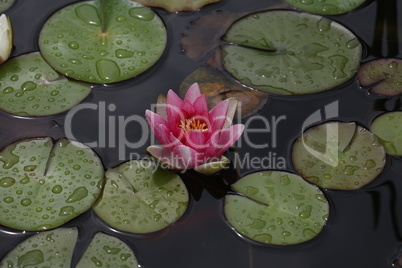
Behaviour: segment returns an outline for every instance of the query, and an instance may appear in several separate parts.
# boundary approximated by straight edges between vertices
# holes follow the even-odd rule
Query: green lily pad
[[[195,11],[208,4],[209,4],[221,1],[222,0],[168,0],[170,1],[162,0],[137,0],[135,1],[146,6],[157,7],[163,8],[164,9],[170,12],[187,11]]]
[[[224,67],[231,75],[245,85],[271,93],[287,95],[292,94],[308,94],[327,90],[342,84],[352,78],[359,68],[362,49],[361,44],[354,34],[336,22],[320,16],[292,11],[276,10],[247,15],[233,24],[229,29],[224,37],[224,41],[231,43],[222,46]]]
[[[47,20],[40,33],[39,42],[40,51],[47,62],[58,71],[72,78],[95,83],[110,83],[120,81],[134,77],[148,69],[156,63],[163,53],[166,45],[167,37],[165,26],[159,17],[151,10],[135,2],[127,0],[105,1],[97,0],[80,2],[70,5],[56,12]]]
[[[402,155],[402,114],[401,110],[396,112],[392,112],[383,114],[377,117],[372,123],[370,129],[381,141],[384,147],[387,154],[394,155]]]
[[[70,109],[79,103],[89,95],[91,91],[91,87],[89,84],[70,80],[54,71],[43,59],[39,53],[30,53],[9,60],[0,66],[0,109],[12,114],[23,116],[45,116],[60,113]]]
[[[0,152],[0,212],[0,224],[16,229],[34,231],[56,228],[88,210],[100,195],[104,172],[102,164],[100,160],[91,149],[77,142],[61,139],[54,143],[51,138],[39,138],[19,141],[8,146]]]
[[[138,263],[133,251],[124,242],[117,238],[103,233],[97,233],[89,245],[83,256],[80,260],[76,267],[76,268],[99,267],[118,267],[122,268],[137,267]]]
[[[10,8],[13,4],[14,4],[15,0],[1,0],[0,3],[0,12],[3,12]]]
[[[373,85],[372,90],[371,88],[370,93],[387,96],[394,96],[402,94],[402,60],[390,58],[391,59],[380,59],[371,61],[366,63],[361,66],[358,72],[357,77],[362,87],[363,86],[369,86]]]
[[[124,231],[134,233],[149,233],[161,230],[177,220],[182,216],[188,206],[189,196],[186,188],[179,176],[171,172],[158,167],[154,162],[143,160],[126,162],[115,168],[109,169],[106,173],[106,180],[103,192],[101,197],[94,207],[94,210],[101,219],[114,228]]]
[[[5,256],[0,263],[0,267],[70,267],[72,257],[78,234],[77,228],[60,228],[55,230],[43,232],[34,235],[22,242]]]
[[[345,13],[355,9],[365,2],[367,0],[324,0],[326,1],[318,0],[284,0],[289,4],[300,10],[311,13],[326,15],[335,15]]]
[[[311,128],[304,132],[302,136],[295,141],[292,151],[292,159],[294,167],[303,178],[312,183],[324,188],[343,190],[352,190],[360,188],[374,180],[383,170],[385,163],[385,151],[379,140],[374,134],[354,123],[328,122]]]
[[[329,213],[329,205],[326,198],[319,188],[306,182],[299,176],[287,172],[277,171],[264,171],[250,174],[244,177],[232,185],[232,188],[243,195],[227,195],[225,201],[225,205],[224,209],[226,218],[236,231],[242,235],[249,238],[263,243],[275,245],[287,245],[301,243],[311,239],[321,232],[327,220]]]

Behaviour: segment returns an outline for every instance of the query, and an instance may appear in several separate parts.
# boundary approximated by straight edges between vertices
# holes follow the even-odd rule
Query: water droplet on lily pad
[[[382,171],[385,165],[385,151],[383,146],[378,146],[378,138],[372,133],[354,123],[330,122],[309,128],[305,133],[295,141],[292,151],[292,160],[295,168],[303,178],[321,187],[325,188],[343,190],[351,190],[360,188],[374,180]],[[350,158],[355,159],[351,162]]]
[[[109,169],[106,173],[106,180],[103,192],[100,199],[93,208],[95,212],[101,219],[114,228],[124,231],[134,233],[149,233],[161,230],[180,218],[186,210],[189,199],[187,190],[182,180],[174,173],[162,169],[152,162],[144,160],[142,161],[133,161],[127,162],[115,168]],[[129,215],[126,221],[125,215]]]
[[[302,11],[318,14],[327,15],[333,15],[342,14],[350,11],[356,8],[365,2],[367,0],[324,0],[326,1],[318,0],[301,0],[297,1],[291,0],[284,0],[289,4]]]
[[[328,202],[324,195],[319,188],[306,182],[301,177],[287,172],[279,171],[263,171],[250,174],[242,178],[231,186],[232,188],[241,195],[230,194],[225,197],[225,203],[224,210],[226,218],[236,231],[249,238],[262,243],[277,245],[287,245],[301,243],[311,239],[321,232],[326,222],[326,216],[329,212],[329,207]],[[294,199],[288,197],[294,195],[303,196],[303,202],[296,198]],[[260,190],[250,192],[250,187]],[[305,232],[306,228],[312,230],[312,232]],[[282,183],[285,181],[289,183]]]

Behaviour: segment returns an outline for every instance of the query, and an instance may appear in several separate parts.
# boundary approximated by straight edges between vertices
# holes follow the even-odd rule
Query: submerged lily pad
[[[69,77],[80,80],[97,83],[110,83],[132,78],[153,66],[163,53],[165,48],[167,39],[165,26],[159,17],[151,10],[135,2],[127,0],[106,1],[97,0],[74,3],[56,12],[47,20],[40,34],[39,41],[40,52],[53,68]]]
[[[127,246],[124,242],[117,238],[103,233],[97,233],[89,245],[83,256],[80,260],[76,267],[77,268],[83,268],[94,267],[94,263],[98,267],[120,267],[122,268],[137,267],[138,263],[133,251]]]
[[[182,216],[188,206],[189,196],[186,188],[183,182],[178,175],[157,166],[154,162],[143,160],[126,162],[115,168],[109,169],[106,173],[106,180],[104,189],[101,197],[93,209],[99,217],[112,227],[120,230],[135,233],[149,233],[161,230],[177,220]]]
[[[222,45],[224,67],[236,79],[248,86],[272,93],[285,95],[294,94],[306,94],[318,92],[336,87],[352,78],[359,68],[362,49],[361,44],[354,34],[338,23],[320,16],[292,11],[278,10],[257,13],[246,16],[234,23],[224,37],[225,41],[231,44]]]
[[[23,116],[45,116],[60,113],[70,109],[79,103],[90,94],[91,88],[90,84],[70,80],[54,71],[43,59],[39,53],[30,53],[12,59],[0,66],[0,109],[12,114]]]
[[[187,11],[195,11],[208,4],[209,4],[221,1],[222,0],[168,0],[170,1],[162,0],[137,0],[135,1],[146,6],[159,7],[164,9],[170,12]]]
[[[201,93],[206,95],[209,109],[211,109],[216,106],[220,102],[233,97],[237,99],[239,103],[237,107],[238,112],[241,117],[247,117],[256,113],[267,103],[268,97],[267,93],[257,91],[253,91],[236,83],[232,82],[225,77],[220,70],[212,67],[201,67],[185,78],[180,87],[180,94],[184,97],[187,90],[196,80],[199,85]]]
[[[15,0],[1,0],[0,3],[0,12],[3,12],[10,8],[13,4],[14,4]]]
[[[304,132],[302,136],[297,139],[293,145],[292,154],[293,165],[301,176],[305,179],[321,187],[325,188],[343,190],[351,190],[360,188],[374,180],[382,171],[385,165],[385,150],[376,136],[367,130],[353,123],[329,122],[311,128]]]
[[[28,238],[7,254],[0,263],[0,267],[70,267],[75,245],[77,240],[78,232],[77,228],[60,228],[55,230],[38,233]]]
[[[326,198],[319,188],[304,181],[301,177],[287,172],[277,171],[264,171],[247,175],[232,185],[232,188],[243,195],[227,195],[225,201],[225,205],[224,209],[226,217],[230,224],[242,235],[259,242],[276,245],[285,245],[301,243],[311,239],[320,233],[327,220],[329,213],[329,206]]]
[[[326,1],[318,0],[285,0],[286,2],[300,10],[305,11],[311,13],[326,15],[335,15],[345,13],[357,8],[367,0],[324,0]]]
[[[360,67],[357,77],[362,87],[363,86],[373,86],[369,93],[372,93],[387,96],[394,96],[402,94],[402,60],[396,59],[390,58],[392,59],[380,59],[371,61],[364,64]]]
[[[401,110],[396,112],[392,112],[383,114],[377,117],[372,123],[370,129],[381,141],[384,147],[387,154],[394,155],[402,155],[402,114]]]
[[[104,173],[103,167],[100,160],[91,149],[77,142],[61,139],[54,143],[51,138],[39,138],[16,142],[3,149],[0,153],[0,207],[0,224],[15,229],[36,231],[55,228],[78,216],[90,208],[100,194]]]

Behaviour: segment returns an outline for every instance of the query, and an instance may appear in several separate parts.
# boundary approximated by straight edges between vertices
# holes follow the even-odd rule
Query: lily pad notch
[[[150,9],[130,0],[96,0],[75,3],[61,9],[53,14],[45,23],[40,33],[39,40],[39,48],[44,58],[53,68],[71,78],[93,83],[113,83],[134,77],[146,71],[158,61],[164,52],[167,41],[167,35],[165,25],[159,16]]]

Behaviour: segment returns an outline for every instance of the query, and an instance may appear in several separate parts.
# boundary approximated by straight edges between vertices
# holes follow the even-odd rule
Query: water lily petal
[[[198,83],[195,83],[191,85],[189,89],[188,89],[184,99],[184,101],[189,101],[192,105],[198,97],[201,96],[201,95]]]
[[[170,131],[167,127],[167,123],[165,119],[161,116],[149,110],[146,110],[146,119],[149,125],[157,140],[162,144],[169,144],[169,142],[168,135]]]
[[[220,171],[221,170],[226,167],[227,167],[230,162],[231,161],[227,158],[223,156],[219,159],[220,160],[208,162],[201,165],[195,167],[194,170],[202,174],[206,175],[210,175]]]
[[[184,117],[185,118],[190,118],[197,113],[198,115],[198,111],[196,111],[191,103],[187,101],[186,100],[181,108],[182,113],[183,111]]]
[[[171,152],[160,146],[150,146],[147,148],[147,152],[160,162],[167,166],[166,167],[166,168],[175,169],[183,169],[186,167],[182,165],[181,166],[181,162],[176,160],[178,159],[177,158],[174,153]]]
[[[238,105],[238,100],[235,98],[229,98],[227,99],[229,102],[227,114],[227,119],[223,127],[226,128],[231,126],[233,121],[234,116],[236,112]]]
[[[199,152],[203,152],[206,148],[207,147],[206,142],[207,138],[206,137],[206,133],[201,131],[191,131],[193,132],[186,133],[185,136],[185,145],[189,146],[190,147]]]
[[[166,102],[169,107],[171,105],[175,106],[179,108],[181,108],[184,102],[183,101],[174,91],[170,89],[167,94],[166,101]]]
[[[216,145],[217,150],[215,153],[216,157],[222,154],[232,145],[237,141],[242,134],[244,130],[244,125],[242,124],[237,124],[230,127],[231,128],[226,128],[221,131],[218,143]]]
[[[187,169],[192,169],[198,165],[202,163],[202,155],[198,153],[193,149],[187,146],[183,145],[179,145],[174,148],[174,153],[176,156],[177,161],[181,164],[178,165],[184,166],[186,170]]]
[[[211,131],[214,132],[223,128],[224,124],[228,121],[228,117],[227,116],[229,106],[229,102],[228,100],[224,100],[217,104],[209,113],[209,117],[212,124],[211,125]]]
[[[209,114],[206,97],[205,95],[202,95],[198,97],[193,104],[193,106],[195,110],[201,117],[205,117],[209,122],[208,117],[209,119]]]

